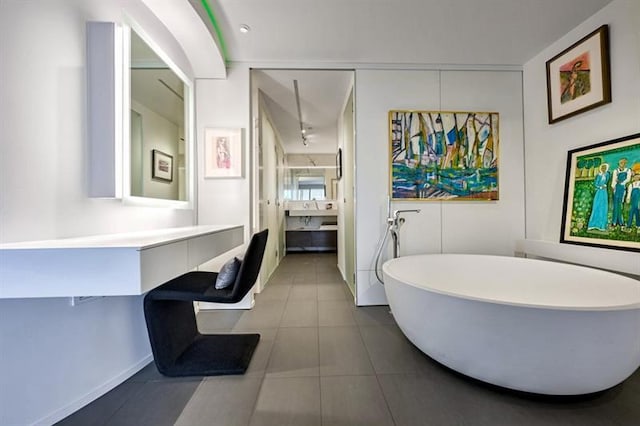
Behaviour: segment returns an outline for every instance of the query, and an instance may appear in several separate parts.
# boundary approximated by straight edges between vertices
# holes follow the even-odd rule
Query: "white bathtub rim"
[[[401,260],[406,261],[413,258],[415,259],[419,258],[441,256],[460,256],[487,257],[509,259],[517,259],[517,261],[552,263],[569,268],[577,268],[581,270],[590,269],[599,273],[611,274],[626,280],[637,281],[632,278],[610,272],[584,266],[562,263],[558,263],[544,260],[493,255],[469,254],[459,254],[453,253],[441,254],[424,254],[405,256],[395,259],[391,259],[385,262],[382,267],[385,280],[386,283],[389,277],[399,283],[407,285],[423,290],[451,297],[487,303],[502,305],[544,310],[587,311],[616,311],[640,309],[640,298],[638,302],[634,301],[628,304],[599,306],[553,305],[496,299],[463,294],[462,293],[443,290],[429,285],[425,282],[418,282],[405,276],[400,276],[390,271],[394,262]],[[640,293],[640,281],[638,281],[639,290]]]

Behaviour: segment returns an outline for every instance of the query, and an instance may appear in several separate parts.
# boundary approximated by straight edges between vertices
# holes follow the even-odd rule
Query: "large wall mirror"
[[[124,119],[129,122],[129,143],[124,146],[125,195],[130,199],[156,201],[167,200],[176,205],[189,204],[192,192],[192,170],[190,157],[192,153],[192,85],[183,73],[169,61],[149,39],[131,28],[129,40],[129,116]]]
[[[331,200],[337,198],[337,179],[335,167],[288,167],[285,171],[284,200]]]

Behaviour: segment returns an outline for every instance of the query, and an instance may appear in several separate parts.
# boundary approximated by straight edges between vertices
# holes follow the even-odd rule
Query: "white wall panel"
[[[356,77],[356,227],[356,249],[357,302],[361,305],[386,303],[382,285],[377,282],[373,273],[376,248],[386,229],[387,199],[389,192],[389,140],[388,117],[389,110],[395,109],[418,110],[432,109],[437,110],[440,104],[439,91],[439,71],[356,70]],[[409,216],[403,232],[419,223],[429,234],[437,231],[439,227],[424,218],[426,216]],[[439,238],[436,243],[439,251]]]
[[[442,215],[443,253],[468,253],[506,255],[513,256],[516,240],[524,237],[524,178],[522,92],[522,76],[520,72],[452,71],[442,73],[442,110],[458,111],[499,112],[499,200],[488,202],[442,202]]]
[[[392,209],[422,209],[420,214],[405,214],[406,221],[401,230],[402,255],[426,253],[454,252],[504,254],[513,254],[516,240],[524,235],[524,188],[521,72],[515,71],[435,71],[357,70],[356,75],[356,113],[357,233],[358,305],[386,304],[382,286],[376,283],[373,273],[376,247],[385,230],[386,204],[389,188],[389,158],[388,113],[391,109],[470,111],[498,111],[501,115],[501,166],[500,170],[501,200],[494,202],[442,202],[438,201],[392,202]]]

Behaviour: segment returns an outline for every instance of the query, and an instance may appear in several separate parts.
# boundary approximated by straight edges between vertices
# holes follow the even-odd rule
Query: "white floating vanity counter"
[[[242,244],[244,239],[244,227],[240,225],[225,225],[221,226],[199,226],[62,239],[0,244],[0,298],[24,298],[47,297],[140,295],[171,279],[191,270],[209,260]]]

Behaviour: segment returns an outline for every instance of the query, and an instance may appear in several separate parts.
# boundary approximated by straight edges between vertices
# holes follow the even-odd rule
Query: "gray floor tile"
[[[293,285],[300,284],[317,284],[317,278],[316,274],[314,270],[310,271],[303,270],[305,271],[301,271],[295,275],[294,276],[293,281]]]
[[[322,272],[318,271],[317,276],[317,283],[334,283],[338,284],[343,283],[343,279],[341,273],[336,269],[332,272],[323,272],[327,270],[325,268]]]
[[[174,382],[189,381],[200,380],[200,378],[192,376],[180,377],[168,377],[161,374],[158,370],[156,366],[154,361],[152,361],[148,364],[137,373],[126,381],[129,382]]]
[[[261,304],[256,304],[254,308],[250,310],[244,311],[241,317],[232,331],[249,331],[257,329],[270,328],[277,328],[280,323],[286,302],[279,300],[267,300],[260,303]]]
[[[329,284],[325,285],[319,284],[317,297],[319,301],[324,300],[346,300],[346,293],[344,292],[344,288],[345,284]]]
[[[267,286],[274,285],[274,286],[281,285],[290,285],[293,280],[293,273],[282,270],[275,273],[269,278]]]
[[[283,327],[318,327],[318,302],[305,300],[289,300],[286,305],[280,326]]]
[[[318,328],[295,328],[280,328],[278,331],[267,369],[267,377],[296,377],[319,376]]]
[[[451,394],[452,388],[428,377],[411,374],[409,375],[382,375],[378,377],[382,389],[396,424],[400,426],[443,425],[464,425],[467,414],[464,409],[472,408],[459,405],[459,398]],[[498,422],[494,424],[509,424]]]
[[[360,335],[359,328],[355,327],[323,327],[319,329],[320,376],[348,375],[373,375],[374,371],[367,352]]]
[[[274,329],[265,329],[253,330],[260,335],[260,340],[251,360],[251,361],[245,375],[252,377],[262,377],[265,375],[268,362],[271,355],[277,332],[277,329],[273,328]]]
[[[326,326],[355,326],[356,324],[353,314],[353,310],[350,302],[345,300],[327,300],[318,302],[318,324],[323,327]]]
[[[69,416],[56,424],[58,426],[94,426],[103,425],[134,395],[145,385],[141,382],[128,381],[118,386],[95,401]]]
[[[252,426],[282,426],[321,425],[320,386],[318,377],[297,377],[295,378],[266,378],[263,382],[250,424]]]
[[[286,300],[288,299],[291,286],[290,284],[282,284],[278,285],[269,283],[262,292],[255,295],[256,303],[259,303],[268,300]]]
[[[377,325],[396,324],[395,320],[390,312],[389,306],[368,306],[366,307],[358,307],[354,308],[354,316],[358,325],[365,326]]]
[[[105,424],[116,426],[130,426],[149,425],[160,426],[165,425],[170,426],[174,424],[201,382],[199,379],[190,381],[170,382],[148,382],[143,384],[137,393],[131,396],[127,401]]]
[[[419,372],[423,368],[422,365],[425,362],[424,355],[407,340],[397,326],[393,325],[383,325],[379,326],[364,326],[359,328],[364,342],[377,375],[378,374],[394,374]]]
[[[218,331],[230,331],[237,323],[242,315],[246,311],[242,310],[201,310],[196,317],[199,331],[203,333],[212,333]]]
[[[176,426],[245,426],[249,424],[251,414],[257,398],[262,379],[243,376],[220,376],[203,381],[176,422]],[[154,423],[144,423],[150,425]]]
[[[364,426],[393,425],[392,419],[375,376],[340,376],[336,377],[321,377],[322,426]]]
[[[289,294],[289,300],[305,300],[318,301],[318,289],[317,285],[313,284],[306,284],[304,285],[297,285],[293,286]]]

